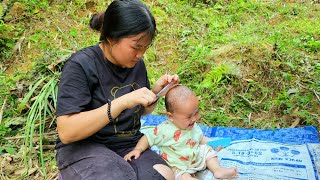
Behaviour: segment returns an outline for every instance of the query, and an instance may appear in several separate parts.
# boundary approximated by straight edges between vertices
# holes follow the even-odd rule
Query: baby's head
[[[165,104],[167,112],[168,117],[178,128],[182,129],[191,130],[193,127],[195,122],[198,121],[199,117],[199,101],[197,97],[192,91],[192,90],[185,86],[181,85],[177,85],[177,86],[172,87],[167,93],[165,97]]]

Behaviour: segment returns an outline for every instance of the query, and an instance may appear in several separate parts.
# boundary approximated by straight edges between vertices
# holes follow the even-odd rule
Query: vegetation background
[[[146,4],[150,7],[156,19],[158,27],[158,36],[144,57],[152,84],[162,75],[167,73],[180,75],[181,83],[192,88],[201,99],[202,123],[209,126],[225,126],[268,129],[307,126],[319,126],[320,117],[320,0],[162,0],[146,0]],[[98,43],[99,34],[88,27],[88,22],[94,13],[105,10],[109,1],[91,0],[3,0],[0,3],[0,149],[0,179],[56,179],[58,171],[55,162],[54,144],[57,137],[55,121],[56,92],[61,70],[65,61],[77,50]],[[164,111],[163,100],[161,100],[154,114],[160,114]]]

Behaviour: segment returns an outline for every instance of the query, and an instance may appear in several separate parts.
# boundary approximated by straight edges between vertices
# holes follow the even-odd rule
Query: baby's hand
[[[219,152],[222,148],[223,150],[223,148],[220,144],[216,149],[215,147],[215,151]]]
[[[135,159],[139,158],[141,153],[142,153],[142,150],[138,148],[136,148],[134,149],[126,155],[125,154],[124,159],[127,161],[131,161],[131,158],[134,157],[135,157]]]

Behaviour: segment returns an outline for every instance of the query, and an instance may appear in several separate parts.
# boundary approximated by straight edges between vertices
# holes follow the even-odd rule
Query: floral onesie
[[[199,126],[195,123],[193,128],[190,130],[182,130],[176,127],[172,122],[168,120],[155,127],[153,130],[145,134],[148,140],[150,146],[156,145],[160,150],[160,154],[167,162],[175,172],[177,178],[181,175],[186,172],[190,174],[193,174],[198,171],[204,170],[206,167],[206,160],[216,157],[216,152],[209,146],[205,144],[200,146],[200,143],[203,138],[203,133]]]

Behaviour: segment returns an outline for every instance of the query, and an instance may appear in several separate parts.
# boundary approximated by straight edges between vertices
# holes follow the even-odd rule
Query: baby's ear
[[[169,112],[167,112],[165,113],[167,117],[168,117],[170,121],[173,121],[173,117],[171,113]]]

